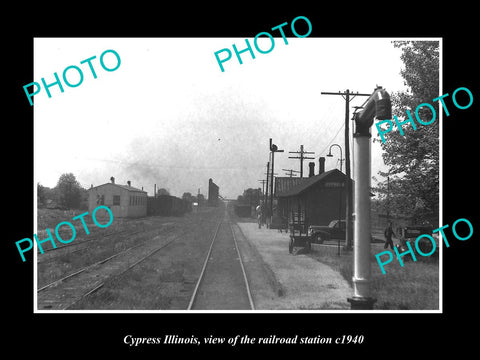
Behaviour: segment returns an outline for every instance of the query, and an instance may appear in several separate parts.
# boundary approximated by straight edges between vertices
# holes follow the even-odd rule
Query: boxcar
[[[184,214],[188,209],[188,205],[186,201],[177,197],[172,196],[168,195],[160,195],[156,197],[149,197],[147,205],[147,215],[173,216],[179,216]]]

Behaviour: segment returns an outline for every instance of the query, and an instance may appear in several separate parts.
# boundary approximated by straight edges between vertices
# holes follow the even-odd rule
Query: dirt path
[[[276,309],[303,310],[324,309],[347,310],[351,307],[346,299],[352,295],[352,289],[341,275],[328,266],[302,254],[293,255],[288,253],[288,244],[289,238],[288,234],[263,228],[259,229],[257,223],[237,223],[244,236],[244,240],[252,244],[257,250],[263,261],[271,270],[274,284],[280,296],[265,296],[252,289],[257,309]]]

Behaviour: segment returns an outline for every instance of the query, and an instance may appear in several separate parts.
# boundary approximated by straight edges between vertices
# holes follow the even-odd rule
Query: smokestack
[[[112,176],[110,179],[112,184],[115,184],[115,178]]]
[[[157,194],[156,188],[156,184],[154,184],[154,196],[156,199],[156,192]]]
[[[319,157],[319,175],[325,172],[325,157]]]
[[[129,180],[128,179],[127,183],[130,188],[131,186],[131,181]]]
[[[309,162],[309,177],[315,176],[314,170],[315,164],[314,162]]]

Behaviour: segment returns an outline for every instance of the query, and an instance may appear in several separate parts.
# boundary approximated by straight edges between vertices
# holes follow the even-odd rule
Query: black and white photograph
[[[165,39],[161,38],[40,38],[34,40],[34,73],[40,90],[33,96],[35,131],[35,176],[37,209],[36,283],[37,311],[140,310],[163,311],[205,310],[262,311],[441,310],[439,240],[440,163],[439,128],[443,117],[438,104],[440,78],[441,39],[367,38],[308,38],[312,25],[307,17],[299,17],[284,29],[291,34],[283,39],[266,33],[253,39],[230,38]],[[417,104],[427,103],[410,122],[406,110],[414,112]],[[422,252],[405,253],[409,241]],[[364,55],[350,65],[350,52]],[[362,120],[371,122],[362,137]],[[426,239],[414,240],[423,233]]]
[[[5,325],[11,330],[5,344],[18,350],[28,342],[42,356],[122,356],[129,357],[245,353],[279,355],[387,356],[397,352],[429,356],[446,348],[473,347],[475,333],[464,328],[474,313],[477,242],[475,121],[478,113],[473,23],[469,20],[474,11],[458,3],[448,11],[438,4],[427,12],[409,4],[370,4],[314,9],[234,12],[240,4],[213,12],[193,10],[145,10],[134,4],[129,11],[84,14],[65,10],[61,22],[33,19],[33,9],[24,18],[25,33],[13,35],[15,46],[5,68],[8,78],[6,106],[15,114],[6,116],[4,155],[7,225],[4,309],[11,314]]]

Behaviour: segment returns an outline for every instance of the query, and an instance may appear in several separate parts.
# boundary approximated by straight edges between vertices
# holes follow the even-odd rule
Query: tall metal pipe
[[[352,309],[373,309],[373,304],[376,300],[371,297],[370,288],[371,271],[370,248],[371,220],[370,215],[370,193],[371,163],[370,134],[366,135],[362,134],[354,134],[354,151],[355,155],[354,170],[354,179],[355,183],[354,188],[355,197],[354,206],[355,221],[354,232],[354,262],[353,277],[354,291],[353,298],[347,299],[351,304]]]
[[[353,276],[354,292],[353,297],[348,299],[351,304],[351,309],[364,309],[371,310],[376,299],[371,297],[370,288],[371,271],[370,250],[371,225],[370,208],[371,156],[370,139],[371,137],[370,128],[375,118],[382,120],[391,117],[391,104],[389,94],[380,87],[377,87],[364,105],[363,110],[355,114],[354,150],[355,158],[354,164],[355,196],[354,211],[355,215],[354,238],[354,263]]]

